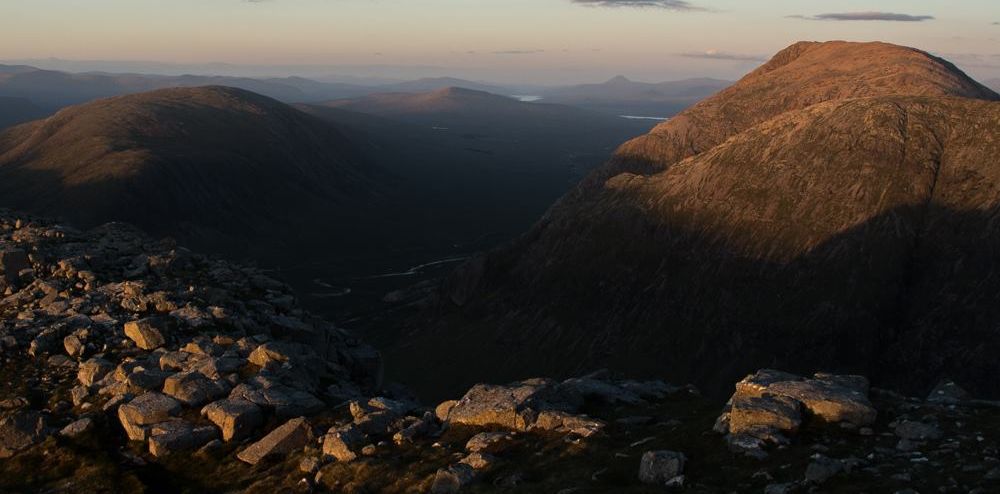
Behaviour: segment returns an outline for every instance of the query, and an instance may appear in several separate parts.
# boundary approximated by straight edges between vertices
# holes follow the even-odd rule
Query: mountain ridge
[[[942,269],[926,249],[938,249],[948,262],[985,263],[982,249],[947,234],[948,221],[979,234],[985,250],[999,235],[988,225],[998,194],[989,157],[996,144],[988,129],[998,130],[996,95],[952,67],[916,50],[880,44],[795,44],[737,84],[639,139],[648,160],[634,167],[634,142],[553,206],[522,238],[460,267],[444,285],[439,313],[417,317],[423,339],[447,338],[459,345],[488,345],[500,361],[457,361],[441,355],[439,363],[515,377],[520,368],[557,375],[605,365],[647,373],[662,372],[711,388],[754,365],[797,365],[820,362],[842,371],[870,372],[877,361],[894,360],[902,374],[878,376],[885,381],[920,388],[949,371],[985,391],[1000,393],[983,377],[996,370],[980,353],[958,354],[975,347],[973,335],[989,334],[989,328],[966,321],[968,332],[944,333],[932,325],[930,313],[903,301],[914,298],[960,319],[958,307],[940,306],[930,294],[952,297],[970,296],[943,279]],[[806,61],[828,60],[830,52],[846,58],[845,66],[831,69],[836,82],[857,67],[882,79],[882,72],[907,81],[897,96],[873,81],[859,81],[814,103],[810,93],[772,87],[783,95],[777,102],[760,102],[773,116],[746,115],[697,127],[703,117],[752,99],[739,93],[747,87],[771,89],[769,74],[782,75]],[[893,181],[897,195],[886,197],[867,191],[867,175],[878,176],[923,156]],[[931,179],[939,159],[966,159],[966,176],[947,187]],[[869,66],[868,57],[885,52],[886,62],[917,57],[936,69],[913,78],[914,65]],[[928,351],[947,347],[957,363],[949,367]],[[836,278],[847,272],[858,278],[856,288]],[[961,271],[973,283],[986,282],[978,272]],[[645,141],[673,138],[667,145],[646,145]],[[807,81],[818,75],[798,72],[793,78]],[[811,313],[821,306],[832,312],[824,317]],[[962,202],[962,187],[977,191]],[[932,190],[932,195],[914,195],[911,189]],[[868,302],[851,298],[862,292],[871,296]],[[865,239],[885,234],[882,244]],[[871,268],[870,276],[856,270],[863,265]],[[860,320],[835,322],[852,314]],[[892,231],[925,233],[895,236]],[[722,99],[736,94],[736,104]],[[769,182],[756,175],[767,171]]]

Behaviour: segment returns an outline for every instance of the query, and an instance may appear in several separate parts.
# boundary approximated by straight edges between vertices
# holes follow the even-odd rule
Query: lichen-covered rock
[[[149,440],[149,452],[155,457],[163,457],[174,453],[196,449],[201,447],[218,437],[219,432],[215,427],[207,426],[197,427],[192,424],[182,420],[174,420],[155,425],[151,428]]]

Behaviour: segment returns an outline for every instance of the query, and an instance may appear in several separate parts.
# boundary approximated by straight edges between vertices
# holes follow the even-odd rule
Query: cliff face
[[[988,356],[997,350],[995,299],[999,290],[992,253],[1000,240],[993,221],[1000,198],[997,165],[998,103],[949,95],[996,97],[945,64],[917,51],[884,45],[796,44],[733,88],[689,111],[689,119],[665,124],[643,139],[674,144],[643,148],[656,166],[584,184],[559,202],[530,232],[513,244],[464,266],[445,284],[445,311],[424,321],[416,346],[446,338],[460,346],[486,348],[473,359],[448,353],[437,361],[509,378],[524,372],[565,373],[605,365],[637,372],[658,373],[715,390],[754,368],[773,364],[799,370],[819,366],[867,373],[877,380],[918,389],[945,375],[954,375],[986,392],[1000,393],[992,377],[998,369]],[[854,74],[851,66],[888,77],[852,85],[838,74]],[[930,68],[915,74],[893,57],[926,62]],[[816,56],[815,73],[785,69]],[[870,92],[923,95],[857,98]],[[712,115],[704,127],[692,115]],[[796,90],[799,77],[811,96]],[[763,83],[786,70],[791,75]],[[876,54],[886,65],[871,66]]]

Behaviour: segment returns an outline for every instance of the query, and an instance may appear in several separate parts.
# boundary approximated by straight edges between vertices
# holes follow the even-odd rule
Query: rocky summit
[[[407,325],[406,341],[386,360],[397,363],[408,351],[435,357],[417,365],[436,378],[438,369],[456,368],[502,380],[533,374],[568,376],[601,367],[695,384],[719,397],[741,376],[768,365],[807,374],[819,368],[867,375],[875,384],[921,395],[946,376],[982,396],[999,396],[996,359],[1000,314],[992,309],[998,292],[994,251],[1000,239],[995,220],[1000,202],[996,157],[1000,151],[1000,103],[997,96],[945,61],[914,49],[879,43],[797,43],[742,80],[620,149],[617,157],[561,200],[522,238],[469,261],[441,284],[439,296]],[[467,351],[434,352],[435,342],[444,340]]]
[[[300,309],[288,287],[258,270],[195,254],[169,240],[154,241],[125,224],[110,224],[82,232],[38,217],[1,212],[0,247],[4,258],[0,367],[0,486],[4,492],[272,492],[424,493],[489,492],[992,492],[1000,487],[1000,403],[975,399],[952,380],[941,383],[923,400],[872,387],[866,377],[823,373],[805,376],[763,369],[740,381],[724,409],[691,386],[675,386],[659,380],[633,380],[604,371],[564,380],[537,378],[502,384],[480,383],[454,399],[426,406],[399,385],[382,383],[380,354],[344,331]]]

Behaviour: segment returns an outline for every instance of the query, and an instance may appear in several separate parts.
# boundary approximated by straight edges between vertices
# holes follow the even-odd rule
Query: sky
[[[1000,77],[1000,0],[633,0],[0,0],[0,61],[51,59],[100,62],[79,65],[90,70],[128,67],[160,72],[213,70],[202,64],[223,63],[243,66],[244,72],[272,72],[276,75],[350,74],[401,78],[446,75],[508,83],[555,84],[598,81],[620,74],[638,80],[656,81],[705,76],[735,79],[783,47],[799,40],[878,40],[913,46],[948,58],[978,78]],[[142,61],[130,66],[115,62]]]

